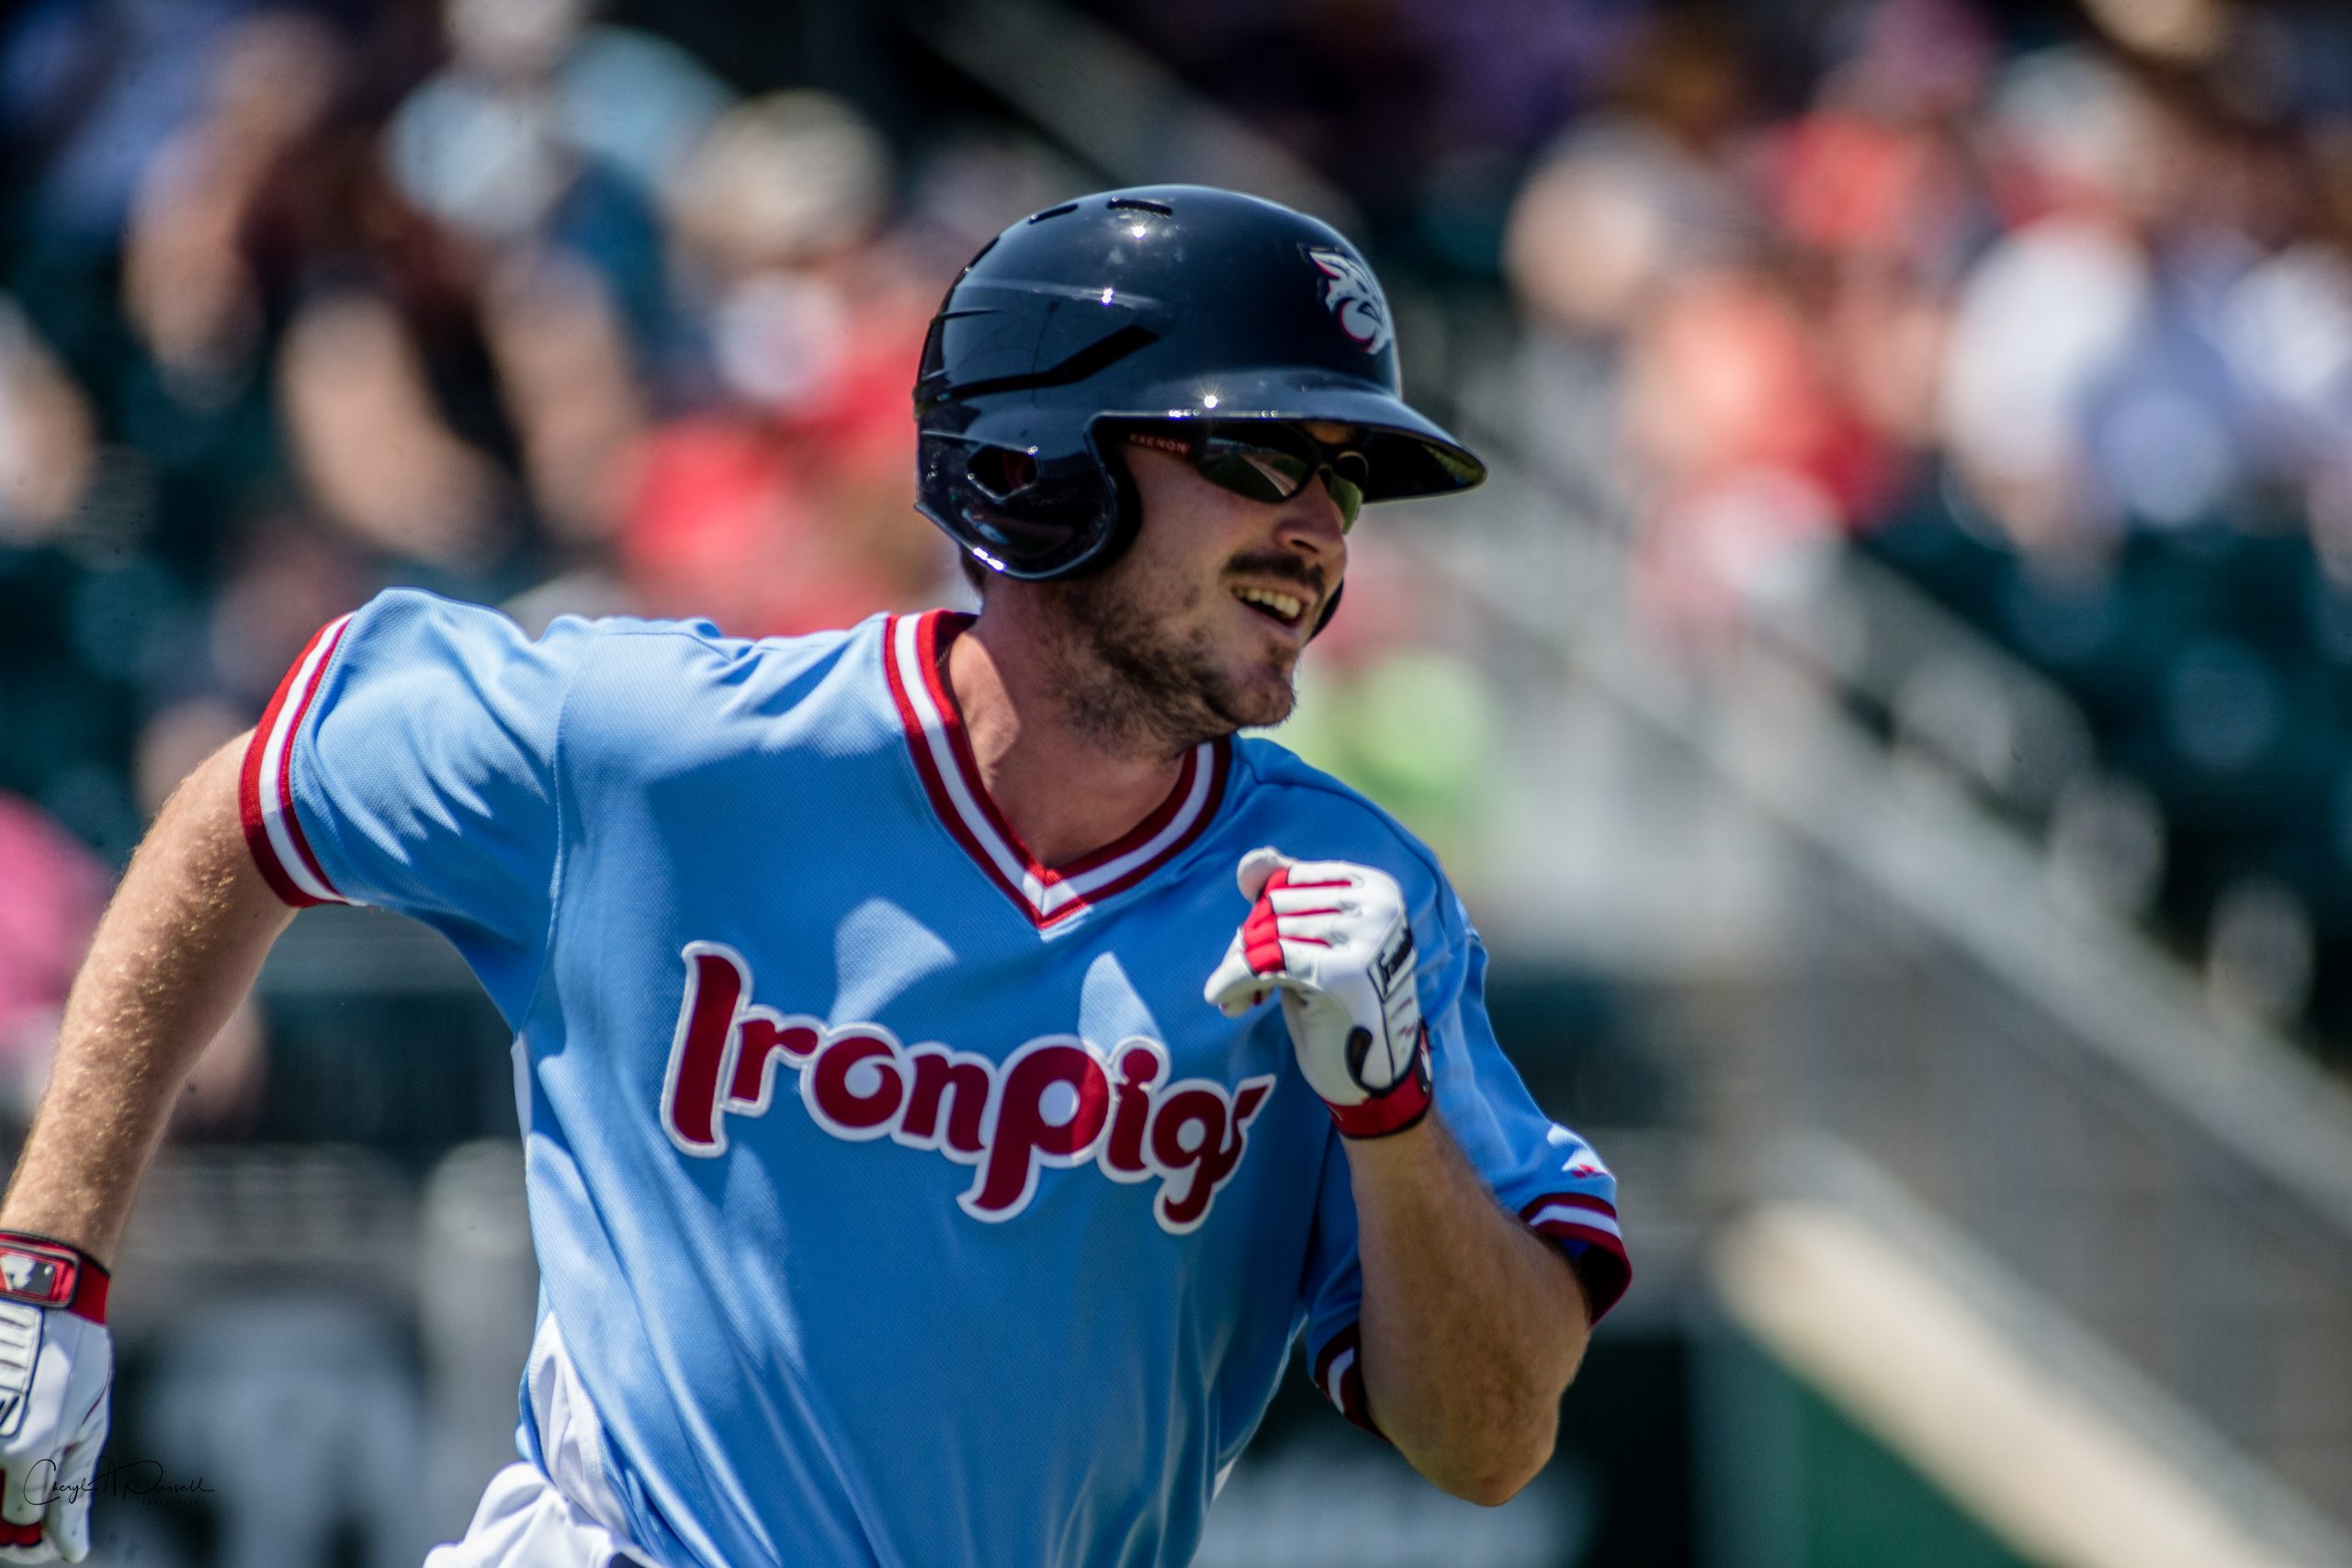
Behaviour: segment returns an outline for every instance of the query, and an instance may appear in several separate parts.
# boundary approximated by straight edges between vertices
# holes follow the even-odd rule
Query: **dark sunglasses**
[[[1351,528],[1362,509],[1369,465],[1363,453],[1354,448],[1321,443],[1296,426],[1258,422],[1187,423],[1126,430],[1127,440],[1186,457],[1204,478],[1227,491],[1261,502],[1277,503],[1295,497],[1319,474],[1341,516],[1343,532]]]

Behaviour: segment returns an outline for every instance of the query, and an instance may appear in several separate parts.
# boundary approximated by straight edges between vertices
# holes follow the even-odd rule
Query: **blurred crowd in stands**
[[[596,20],[572,0],[458,0],[447,6],[307,7],[203,0],[56,2],[19,10],[0,41],[0,1053],[36,1055],[109,878],[168,791],[194,761],[248,725],[314,627],[392,581],[504,604],[527,622],[571,611],[708,615],[738,634],[805,631],[936,598],[953,563],[911,504],[910,374],[927,317],[953,268],[1001,223],[1049,199],[1052,170],[974,141],[941,149],[904,180],[883,137],[844,102],[810,89],[745,96],[673,42]]]
[[[1754,612],[1855,547],[1886,561],[2076,697],[2098,742],[2096,791],[2029,826],[2054,830],[2086,814],[2117,850],[2104,896],[2226,969],[2263,1017],[2352,1031],[2352,12],[2328,3],[2080,0],[2080,8],[1925,0],[1687,7],[1625,0],[1225,0],[1181,8],[1094,0],[1083,6],[1339,187],[1401,295],[1516,309],[1514,365],[1480,364],[1525,465],[1635,541],[1634,602],[1656,637],[1702,670]],[[314,627],[395,581],[503,604],[528,625],[568,611],[705,615],[736,634],[794,633],[956,594],[952,559],[912,510],[909,383],[925,321],[954,268],[1004,221],[1101,180],[1029,140],[757,81],[576,0],[36,0],[0,27],[0,886],[42,891],[0,900],[0,1057],[34,1055],[110,874],[187,767],[248,724]],[[1374,722],[1336,739],[1405,797],[1455,798],[1498,729],[1478,683],[1442,659],[1384,663],[1371,713],[1443,715],[1446,746]],[[1329,648],[1430,612],[1368,571]],[[1472,368],[1408,332],[1416,396]]]
[[[1521,367],[1527,453],[1637,540],[1637,608],[1657,635],[1701,661],[1761,604],[1789,597],[1849,547],[1881,559],[2064,691],[2085,714],[2098,761],[2027,826],[2087,848],[2090,888],[2200,960],[2227,1004],[2352,1042],[2352,12],[2341,7],[2084,0],[2084,17],[2018,47],[1962,0],[1890,0],[1843,8],[1820,34],[1802,101],[1759,114],[1757,58],[1719,22],[1687,19],[1653,28],[1634,46],[1605,105],[1576,120],[1534,164],[1510,214],[1504,258],[1530,332]]]

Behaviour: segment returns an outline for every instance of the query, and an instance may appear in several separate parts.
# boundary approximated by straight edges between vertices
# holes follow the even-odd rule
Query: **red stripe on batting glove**
[[[1245,959],[1255,974],[1267,975],[1280,972],[1284,966],[1276,919],[1270,903],[1261,897],[1244,923],[1241,932]]]

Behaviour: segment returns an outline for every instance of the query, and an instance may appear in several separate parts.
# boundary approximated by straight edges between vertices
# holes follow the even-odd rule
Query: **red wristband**
[[[1433,1104],[1432,1080],[1425,1025],[1418,1042],[1412,1068],[1391,1088],[1351,1106],[1325,1102],[1341,1134],[1351,1138],[1374,1138],[1405,1131],[1419,1122]]]
[[[71,1313],[103,1325],[110,1281],[109,1270],[79,1248],[55,1239],[30,1233],[0,1231],[0,1300],[13,1300]]]

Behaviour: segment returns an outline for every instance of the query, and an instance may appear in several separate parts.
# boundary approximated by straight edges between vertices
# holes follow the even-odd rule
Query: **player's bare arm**
[[[1390,1137],[1348,1140],[1345,1145],[1358,1217],[1364,1293],[1361,1318],[1364,1375],[1372,1416],[1402,1453],[1430,1480],[1451,1493],[1486,1505],[1504,1502],[1532,1480],[1552,1455],[1559,1402],[1582,1357],[1590,1333],[1585,1294],[1563,1255],[1501,1210],[1435,1114]]]
[[[80,1562],[89,1552],[89,1483],[108,1432],[113,1348],[106,1325],[107,1271],[140,1182],[162,1135],[181,1082],[247,991],[267,949],[293,914],[267,887],[246,850],[236,797],[241,741],[220,751],[182,784],[140,850],[102,921],[69,998],[51,1074],[0,1214],[0,1562]]]
[[[138,1188],[186,1076],[247,992],[269,947],[295,913],[272,893],[255,867],[243,835],[236,795],[242,738],[204,762],[173,795],[130,866],[95,936],[66,1006],[52,1072],[0,1213],[0,1228],[51,1235],[104,1260],[114,1256]]]
[[[1301,862],[1266,846],[1242,857],[1236,876],[1252,908],[1204,990],[1208,1000],[1238,1018],[1279,995],[1302,1075],[1326,1102],[1347,1157],[1363,1277],[1360,1365],[1370,1420],[1433,1483],[1466,1499],[1495,1505],[1516,1494],[1551,1458],[1559,1399],[1581,1359],[1590,1328],[1590,1305],[1565,1257],[1502,1209],[1451,1137],[1437,1111],[1413,933],[1401,886],[1383,870],[1346,862]]]

